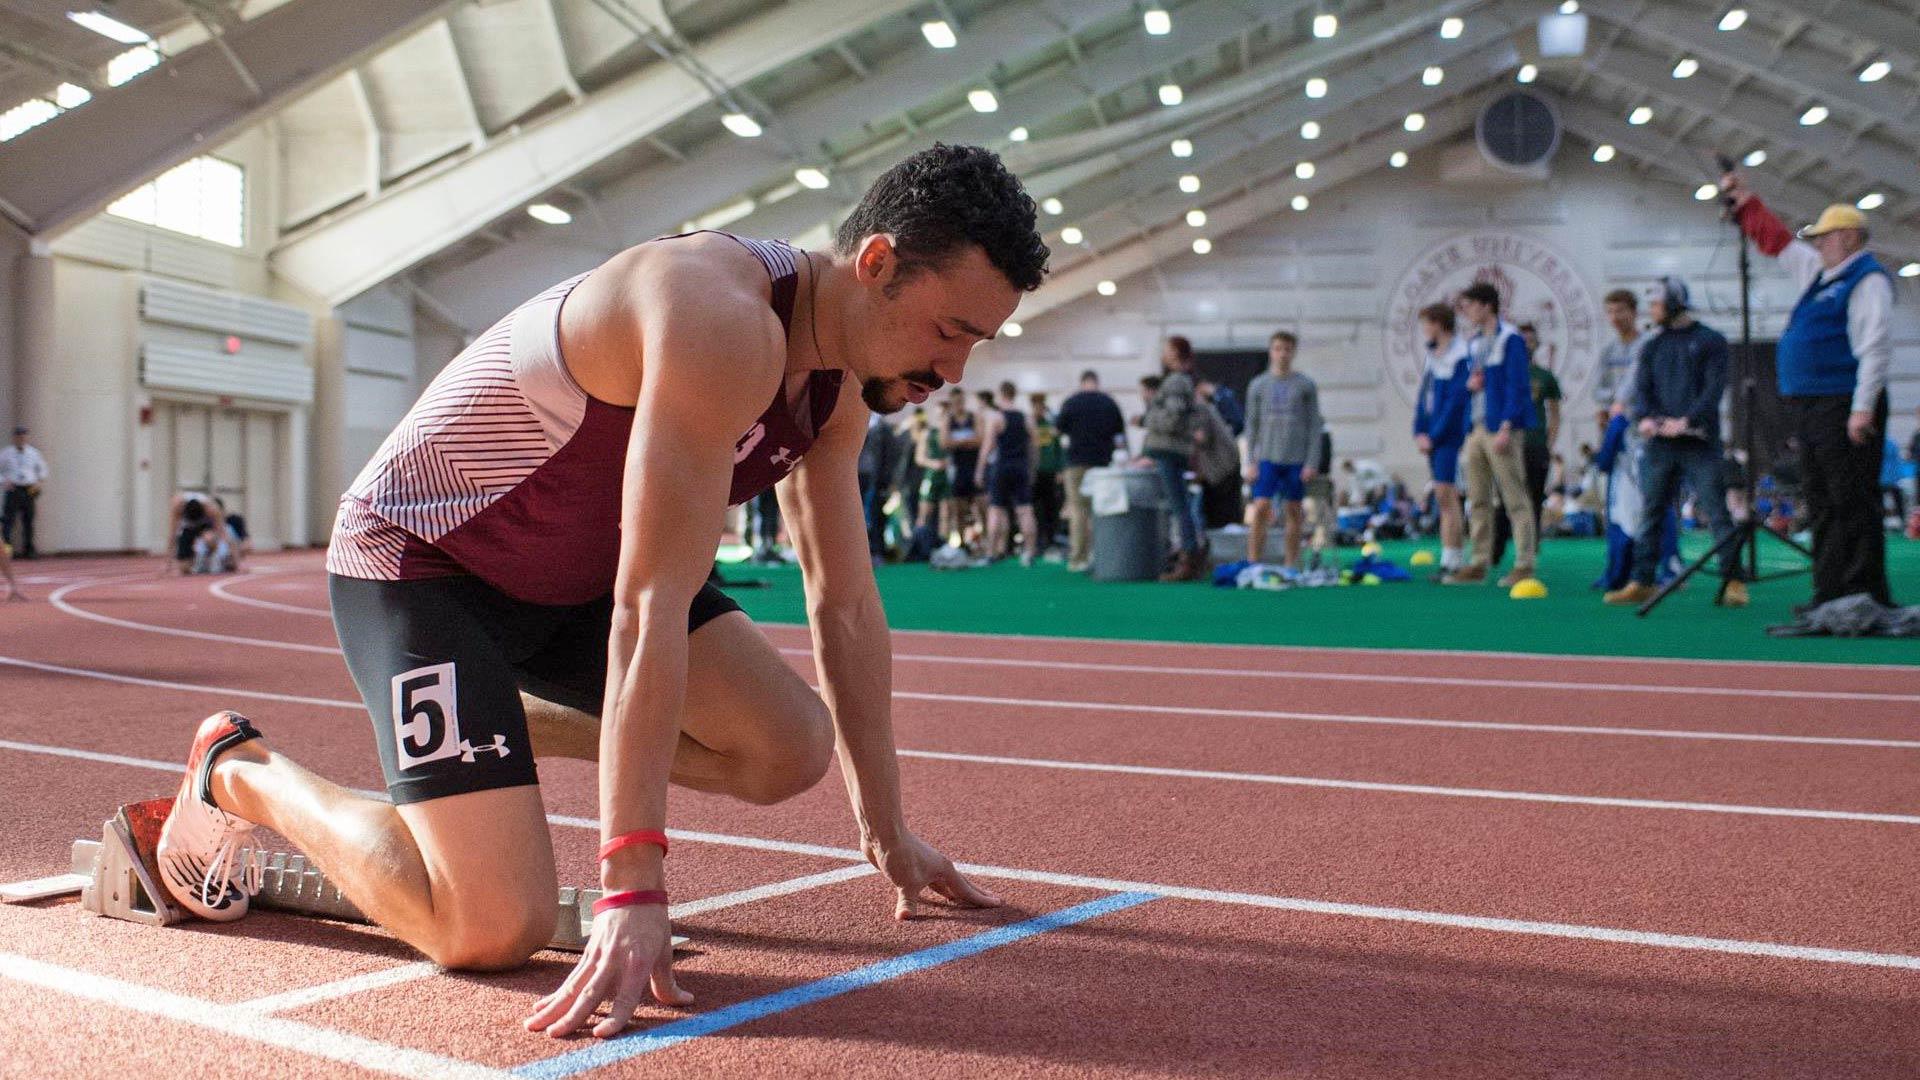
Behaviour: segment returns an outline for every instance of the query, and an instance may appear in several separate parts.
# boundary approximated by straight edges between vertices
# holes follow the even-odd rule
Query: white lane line
[[[396,1076],[466,1080],[511,1080],[511,1073],[431,1053],[396,1046],[284,1018],[269,1016],[241,1007],[223,1005],[49,963],[10,953],[0,953],[0,977],[62,994],[99,1002],[119,1009],[187,1024],[260,1044]]]
[[[1427,649],[1398,647],[1320,646],[1170,641],[1146,639],[1104,638],[1067,635],[1039,635],[954,631],[937,631],[894,628],[893,636],[1004,642],[1025,648],[1052,642],[1086,643],[1111,647],[1141,647],[1159,650],[1214,649],[1274,654],[1295,653],[1360,658],[1375,656],[1414,656],[1457,660],[1470,663],[1483,658],[1511,659],[1544,663],[1593,663],[1741,668],[1754,667],[1823,670],[1837,673],[1867,671],[1914,673],[1914,665],[1780,660],[1703,659],[1456,649]],[[807,634],[808,624],[768,622],[759,624]]]
[[[1237,891],[1218,890],[971,863],[957,863],[962,872],[980,877],[1118,892],[1145,892],[1175,899],[1514,934],[1597,941],[1660,948],[1703,951],[1805,961],[1920,970],[1920,956],[1746,940],[1698,936],[1349,903]],[[669,829],[672,839],[852,860],[864,858],[855,849],[698,831]],[[555,824],[599,828],[593,819],[552,817]]]
[[[1500,932],[1634,944],[1652,947],[1700,950],[1829,963],[1920,969],[1920,956],[1685,935],[1398,908],[1125,880],[983,864],[959,863],[961,871],[982,877],[1123,892],[1149,892],[1169,898]],[[843,847],[686,829],[668,829],[671,840],[844,860],[860,865],[848,868],[859,878],[871,872],[861,851]],[[599,831],[598,820],[580,816],[549,814],[546,818],[551,825]],[[6,747],[67,756],[82,756],[86,753],[7,742]],[[142,762],[148,766],[179,773],[183,767],[160,762]]]
[[[1920,825],[1920,815],[1584,795],[1394,783],[1346,779],[943,752],[896,748],[899,757],[996,766],[1243,783],[1379,793],[1652,810],[1909,825]],[[0,739],[0,749],[177,770],[181,767],[155,761]]]
[[[1698,730],[1469,721],[1306,712],[1089,702],[901,691],[892,694],[897,699],[979,704],[995,706],[1245,719],[1560,734],[1639,737],[1691,740],[1778,743],[1879,748],[1920,749],[1920,740],[1875,739],[1833,736],[1808,736]]]
[[[209,585],[209,593],[219,599],[233,603],[280,612],[331,618],[331,609],[320,609],[271,601],[228,592],[229,587],[245,579],[241,578],[225,578]]]
[[[677,919],[723,910],[775,897],[788,895],[871,875],[877,872],[870,864],[860,864],[803,876],[673,905],[669,910],[670,917]]]
[[[55,591],[48,598],[53,607],[70,616],[113,626],[146,632],[202,640],[322,654],[340,655],[340,650],[332,647],[246,637],[135,622],[81,609],[68,602],[66,596],[77,589],[93,585],[125,582],[128,578],[73,583]]]
[[[261,1014],[289,1011],[315,1003],[402,984],[438,974],[441,969],[432,962],[422,961],[378,970],[359,975],[240,1002],[233,1007]]]
[[[894,660],[946,664],[1026,667],[1038,669],[1277,679],[1291,681],[1323,681],[1571,691],[1802,700],[1920,702],[1920,694],[1838,691],[1784,690],[1690,685],[1680,686],[1568,681],[1490,679],[1433,676],[1251,670],[1080,662],[1064,662],[988,657],[960,657],[915,653],[894,653]],[[116,583],[128,579],[81,581],[56,591],[48,600],[64,614],[127,629],[241,645],[340,656],[339,648],[135,622],[81,609],[65,599],[69,593],[79,588]],[[264,607],[319,615],[327,612],[227,595],[219,591],[226,581],[211,587],[223,598]],[[779,647],[781,654],[811,657],[810,648]],[[1039,702],[1040,707],[1073,706],[1079,703]],[[956,695],[952,700],[970,700]]]
[[[241,1002],[236,1007],[263,1013],[284,1012],[316,1003],[403,984],[438,974],[441,970],[435,963],[423,961],[393,967]],[[727,909],[876,874],[873,866],[863,863],[676,904],[669,909],[670,918],[679,919]]]
[[[1372,792],[1641,809],[1915,825],[1920,825],[1920,815],[1743,805],[1686,801],[1575,795],[1496,789],[1463,788],[1268,774],[995,756],[902,749],[895,751],[899,756],[976,764],[1219,781]]]
[[[1687,685],[1627,684],[1621,683],[1480,678],[1414,675],[1164,666],[1097,662],[1074,662],[994,657],[973,657],[894,652],[893,660],[952,665],[1021,667],[1037,669],[1281,680],[1516,689],[1590,691],[1606,694],[1621,693],[1854,701],[1920,702],[1920,695],[1876,692],[1793,690]],[[783,655],[812,656],[811,649],[781,647]]]
[[[155,679],[45,663],[0,655],[0,665],[16,666],[50,673],[162,689],[326,707],[363,710],[362,702],[295,695],[266,691],[258,691]]]
[[[992,706],[1224,718],[1491,731],[1811,745],[1868,748],[1920,749],[1920,740],[1909,740],[1670,729],[1467,721],[1272,710],[1256,710],[1073,701],[905,691],[894,691],[894,699],[979,704]],[[160,688],[355,710],[364,707],[358,702],[157,680],[0,656],[0,663],[43,671]]]

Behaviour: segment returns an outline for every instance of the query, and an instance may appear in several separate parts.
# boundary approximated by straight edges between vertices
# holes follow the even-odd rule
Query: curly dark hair
[[[979,244],[992,264],[1017,288],[1030,292],[1040,286],[1050,253],[1037,231],[1035,205],[1020,182],[991,150],[976,146],[952,146],[938,143],[892,166],[870,188],[836,233],[836,249],[841,256],[850,256],[865,238],[879,232],[893,235],[903,280],[922,269],[944,267],[966,244]]]

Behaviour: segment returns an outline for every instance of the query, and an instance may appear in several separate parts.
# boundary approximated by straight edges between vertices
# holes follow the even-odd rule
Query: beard
[[[915,383],[925,391],[928,398],[945,384],[945,380],[930,370],[913,372],[901,377],[875,377],[864,380],[861,386],[861,395],[864,402],[872,412],[884,415],[898,412],[910,403],[909,391]]]

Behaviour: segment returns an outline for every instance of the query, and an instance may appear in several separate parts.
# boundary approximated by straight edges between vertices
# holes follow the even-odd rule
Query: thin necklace
[[[817,326],[817,299],[819,280],[810,252],[802,248],[801,252],[806,261],[809,269],[810,292],[809,299],[809,323],[810,335],[816,350],[816,358],[820,365],[816,370],[827,370],[828,366],[818,339]]]

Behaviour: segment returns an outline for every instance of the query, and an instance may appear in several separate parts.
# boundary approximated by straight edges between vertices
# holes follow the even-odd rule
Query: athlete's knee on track
[[[739,793],[748,802],[763,805],[778,803],[794,797],[812,788],[825,774],[833,758],[834,740],[830,715],[823,701],[810,691],[803,694],[796,694],[789,705],[793,719],[781,728],[780,737],[751,755]]]
[[[515,903],[467,904],[465,910],[450,912],[442,924],[446,931],[434,940],[420,944],[423,951],[439,966],[453,970],[496,971],[517,968],[553,939],[558,909],[551,897],[543,904]]]

